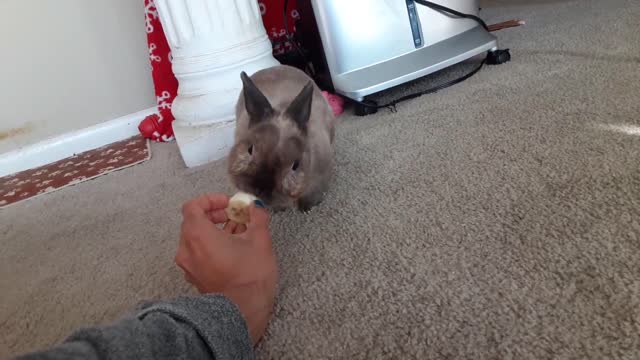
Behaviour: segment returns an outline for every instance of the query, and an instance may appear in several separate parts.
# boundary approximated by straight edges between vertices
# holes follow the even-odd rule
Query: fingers
[[[224,225],[223,230],[224,231],[229,234],[234,234],[238,226],[238,224],[233,221],[229,221]]]
[[[229,220],[226,211],[222,209],[218,209],[220,210],[214,210],[208,213],[209,220],[215,224],[221,224],[226,222]]]
[[[208,194],[202,195],[185,203],[182,208],[183,216],[201,216],[204,214],[212,212],[216,210],[222,210],[228,205],[229,199],[226,195],[222,194],[216,193],[214,194]]]
[[[264,208],[255,206],[255,204],[252,204],[249,210],[250,220],[249,225],[248,223],[247,229],[252,231],[259,230],[269,230],[270,217],[269,213]]]
[[[224,230],[219,228],[205,214],[201,216],[194,216],[186,215],[182,222],[180,229],[180,234],[179,251],[185,252],[191,256],[199,254],[212,243],[218,243],[228,237],[228,234]]]
[[[234,232],[234,234],[239,234],[244,233],[247,229],[246,225],[242,224],[239,224],[236,228]]]
[[[244,233],[247,229],[246,225],[242,224],[238,224],[235,222],[230,220],[224,225],[223,230],[224,231],[229,234],[239,234]]]

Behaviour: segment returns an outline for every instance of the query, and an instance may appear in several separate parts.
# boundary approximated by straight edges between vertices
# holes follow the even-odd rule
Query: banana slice
[[[225,210],[227,215],[229,219],[239,224],[247,224],[249,221],[249,208],[254,201],[258,199],[257,197],[248,193],[242,192],[237,192],[234,196],[230,198],[228,207]]]

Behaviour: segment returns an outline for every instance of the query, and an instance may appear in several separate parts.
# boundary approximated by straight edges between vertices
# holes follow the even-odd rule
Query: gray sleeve
[[[253,359],[254,355],[245,321],[234,304],[221,295],[204,295],[196,297],[182,297],[166,302],[149,303],[141,307],[136,315],[107,326],[79,329],[61,344],[50,349],[20,356],[16,358],[21,360],[102,359],[137,359],[141,360],[152,359],[217,359]]]

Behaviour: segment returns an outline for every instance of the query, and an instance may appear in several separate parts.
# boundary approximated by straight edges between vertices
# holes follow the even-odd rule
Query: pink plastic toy
[[[344,111],[344,99],[343,99],[339,96],[330,93],[326,91],[323,91],[322,93],[328,102],[331,107],[333,111],[335,116],[337,117],[343,113]]]

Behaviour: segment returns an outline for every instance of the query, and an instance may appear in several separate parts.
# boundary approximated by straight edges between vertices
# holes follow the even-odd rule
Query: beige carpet
[[[367,118],[344,117],[337,137],[337,176],[327,200],[309,215],[291,212],[275,215],[272,227],[283,275],[276,314],[259,355],[274,359],[370,359],[374,358],[431,359],[639,359],[640,351],[640,4],[637,0],[533,1],[486,1],[482,15],[490,22],[523,17],[529,26],[500,32],[502,46],[512,48],[514,61],[501,67],[488,67],[468,81],[447,90],[399,105],[397,114],[385,110]],[[174,144],[153,146],[154,158],[147,163],[11,207],[1,212],[0,275],[0,357],[46,346],[62,339],[77,326],[112,321],[142,299],[170,297],[190,291],[173,263],[182,201],[206,191],[229,191],[222,162],[199,169],[184,170]]]

